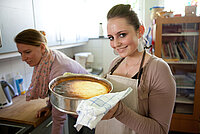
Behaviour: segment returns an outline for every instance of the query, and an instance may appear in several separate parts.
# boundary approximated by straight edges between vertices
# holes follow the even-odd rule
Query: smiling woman
[[[175,81],[171,71],[168,64],[161,59],[148,53],[145,49],[141,50],[138,48],[144,47],[142,42],[140,42],[144,33],[144,27],[140,23],[137,15],[130,5],[118,4],[110,9],[107,15],[107,28],[108,36],[110,40],[110,46],[120,55],[112,61],[109,71],[105,77],[113,84],[113,92],[123,91],[131,87],[133,90],[127,97],[122,100],[116,105],[103,117],[103,121],[99,123],[96,129],[96,134],[117,134],[115,133],[124,134],[166,134],[168,133],[174,105],[176,88]]]

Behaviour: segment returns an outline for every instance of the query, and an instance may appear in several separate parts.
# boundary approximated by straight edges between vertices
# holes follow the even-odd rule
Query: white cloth
[[[134,79],[117,75],[113,75],[107,74],[107,80],[109,80],[113,85],[113,91],[111,92],[119,92],[124,90],[130,87],[133,89],[131,93],[127,96],[122,101],[125,105],[131,109],[136,112],[138,112],[138,92],[137,87],[138,83],[138,79]],[[119,121],[115,118],[111,118],[113,119],[105,120],[101,120],[97,125],[95,129],[95,134],[135,134],[135,132],[136,131],[132,130],[124,124]]]
[[[86,126],[90,128],[91,129],[95,128],[97,124],[109,110],[113,107],[121,100],[127,96],[132,90],[132,88],[130,87],[125,90],[120,92],[112,93],[110,93],[98,96],[85,100],[81,101],[81,102],[77,108],[78,117],[77,120],[76,124],[74,125],[78,131],[83,127],[81,126]]]

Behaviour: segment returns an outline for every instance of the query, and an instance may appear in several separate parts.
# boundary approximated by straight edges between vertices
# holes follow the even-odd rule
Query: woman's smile
[[[126,51],[126,49],[128,46],[126,44],[126,46],[118,48],[116,48],[117,52],[120,53],[124,53],[122,52]]]

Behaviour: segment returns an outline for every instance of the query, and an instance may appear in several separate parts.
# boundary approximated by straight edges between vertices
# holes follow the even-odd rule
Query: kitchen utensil
[[[0,83],[0,108],[6,107],[11,105],[12,103],[12,98],[10,93],[13,93],[14,95],[14,89],[11,84],[10,84],[6,81],[5,80],[1,80]]]
[[[75,97],[66,96],[59,93],[59,94],[55,92],[55,86],[56,86],[61,83],[66,81],[81,80],[91,81],[100,83],[107,87],[109,90],[110,93],[113,89],[113,87],[112,83],[107,80],[103,78],[101,78],[97,76],[90,75],[84,74],[75,74],[71,75],[61,76],[57,77],[50,82],[49,85],[50,93],[51,91],[50,98],[51,104],[55,107],[60,111],[70,114],[77,115],[76,110],[77,107],[83,99]],[[69,88],[68,85],[67,88]],[[60,92],[62,92],[61,90]],[[62,84],[61,85],[62,87]]]

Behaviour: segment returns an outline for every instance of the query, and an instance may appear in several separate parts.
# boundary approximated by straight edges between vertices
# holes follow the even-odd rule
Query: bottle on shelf
[[[99,23],[99,38],[104,38],[103,31],[102,23]]]
[[[20,75],[19,71],[15,77],[15,81],[19,95],[22,95],[26,93],[25,89],[24,88],[23,78],[21,74]]]

